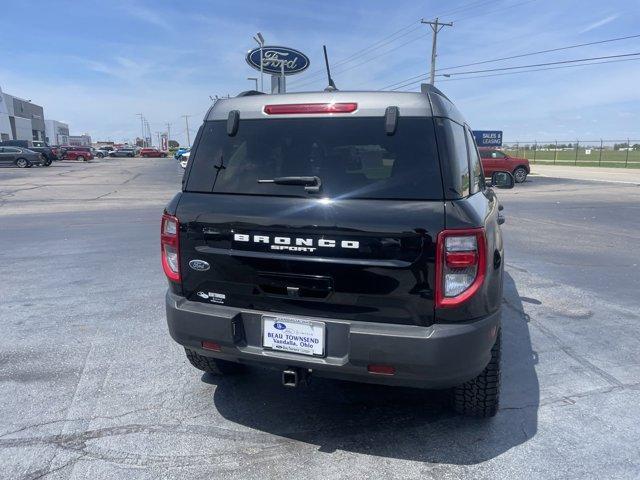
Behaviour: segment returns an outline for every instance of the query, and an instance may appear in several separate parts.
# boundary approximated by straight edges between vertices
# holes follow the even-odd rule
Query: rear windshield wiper
[[[322,183],[320,178],[316,176],[291,176],[287,177],[279,177],[272,179],[259,179],[257,183],[273,183],[279,185],[296,185],[305,186],[305,190],[310,193],[317,193],[320,191]]]

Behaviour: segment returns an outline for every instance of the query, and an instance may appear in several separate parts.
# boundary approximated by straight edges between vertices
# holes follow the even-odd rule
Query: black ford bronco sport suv
[[[185,347],[188,359],[197,368],[215,374],[235,373],[248,363],[281,369],[283,384],[293,386],[310,375],[393,385],[451,389],[454,409],[461,414],[484,417],[495,415],[498,405],[500,373],[500,321],[504,263],[498,198],[484,180],[480,159],[472,133],[453,103],[436,88],[424,85],[421,93],[361,92],[323,92],[274,95],[250,94],[217,101],[207,114],[198,133],[184,174],[182,191],[166,206],[161,225],[162,266],[169,281],[166,304],[168,326],[173,339]],[[491,181],[494,187],[513,188],[514,180],[509,172],[496,172]]]

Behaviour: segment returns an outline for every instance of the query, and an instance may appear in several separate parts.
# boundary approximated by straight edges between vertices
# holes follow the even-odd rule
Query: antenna
[[[337,88],[331,76],[330,68],[329,66],[327,50],[325,45],[323,45],[323,47],[325,62],[327,73],[328,81],[328,85],[325,89],[325,91],[332,91],[337,90]]]

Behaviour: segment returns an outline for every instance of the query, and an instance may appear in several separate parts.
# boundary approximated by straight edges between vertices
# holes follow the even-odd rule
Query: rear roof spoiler
[[[450,101],[451,101],[443,92],[433,85],[431,84],[422,83],[424,84],[421,84],[421,93],[426,94],[431,93],[435,93],[441,96]]]

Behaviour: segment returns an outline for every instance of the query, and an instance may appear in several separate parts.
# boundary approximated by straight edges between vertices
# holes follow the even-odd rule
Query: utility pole
[[[183,115],[181,116],[185,118],[186,126],[186,131],[188,147],[190,147],[190,136],[188,118],[192,115]]]
[[[152,139],[150,127],[148,122],[145,117],[145,124],[146,128],[145,137],[145,147],[151,147],[152,145]],[[148,138],[148,143],[147,141]]]
[[[160,151],[161,148],[160,135],[161,132],[156,131],[157,141],[157,147]]]
[[[453,22],[446,23],[440,22],[438,18],[436,18],[435,21],[426,21],[422,18],[421,23],[429,25],[433,31],[432,42],[431,67],[430,65],[430,84],[434,86],[435,80],[435,71],[437,52],[437,34],[446,26],[453,27]]]
[[[170,131],[171,133],[171,123],[166,123],[167,129],[167,148],[170,148],[170,144],[171,136]]]
[[[145,136],[144,129],[144,117],[142,113],[135,114],[140,117],[141,123],[141,136],[143,143],[142,147],[143,146],[144,148],[144,140]]]

